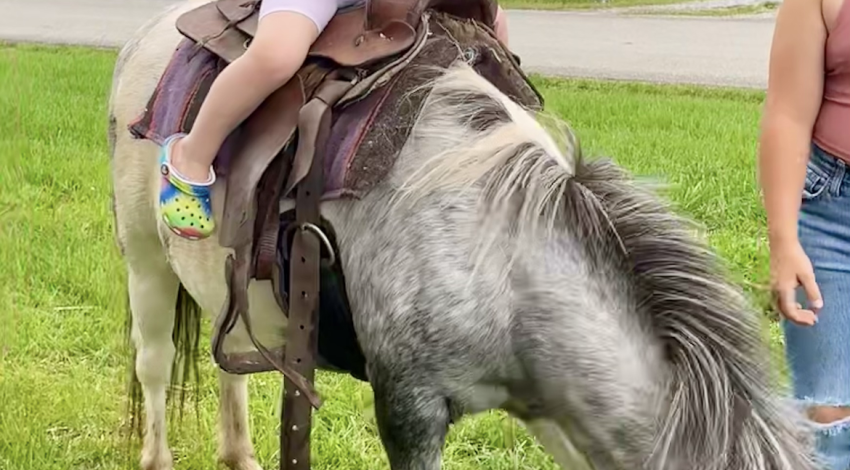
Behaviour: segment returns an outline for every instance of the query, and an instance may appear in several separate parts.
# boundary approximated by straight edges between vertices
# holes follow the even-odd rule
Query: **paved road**
[[[773,18],[743,18],[731,19],[651,16],[635,17],[616,13],[511,11],[508,16],[512,47],[521,56],[526,70],[554,75],[738,86],[760,88],[766,86],[767,60],[773,28]],[[119,45],[140,25],[158,11],[177,0],[0,0],[0,40],[85,44],[110,47]]]

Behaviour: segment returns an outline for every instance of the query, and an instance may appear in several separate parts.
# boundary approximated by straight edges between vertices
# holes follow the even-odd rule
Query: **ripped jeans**
[[[798,228],[801,245],[813,264],[815,276],[825,304],[814,327],[797,326],[787,321],[783,322],[786,344],[786,355],[792,378],[795,399],[803,406],[850,406],[850,172],[847,164],[814,145],[807,168]],[[817,452],[829,470],[850,470],[850,418],[827,424],[813,423],[817,441]],[[798,292],[798,303],[807,306],[805,292],[800,288]]]

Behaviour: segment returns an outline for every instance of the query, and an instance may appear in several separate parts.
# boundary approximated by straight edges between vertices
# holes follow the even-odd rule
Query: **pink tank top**
[[[850,0],[844,0],[839,10],[838,17],[832,32],[827,37],[825,48],[825,74],[822,105],[813,130],[813,141],[827,152],[850,163]]]

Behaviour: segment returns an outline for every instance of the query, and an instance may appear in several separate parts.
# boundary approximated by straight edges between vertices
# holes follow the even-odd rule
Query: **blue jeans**
[[[798,234],[803,248],[813,264],[815,276],[825,304],[814,327],[797,326],[787,321],[783,322],[786,344],[786,355],[791,373],[795,399],[805,406],[850,406],[850,172],[847,164],[813,145],[810,159],[807,165],[806,178],[799,217]],[[850,418],[827,424],[812,423],[816,433],[818,452],[829,470],[850,470]],[[808,305],[803,289],[798,289],[799,304]]]

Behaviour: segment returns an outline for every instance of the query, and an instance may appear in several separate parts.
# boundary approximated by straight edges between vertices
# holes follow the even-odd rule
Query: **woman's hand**
[[[812,265],[798,240],[794,240],[771,247],[771,257],[770,261],[772,290],[776,297],[777,305],[782,315],[790,321],[799,325],[814,325],[817,321],[817,312],[824,306],[818,286],[816,282]],[[795,290],[800,284],[804,288],[810,309],[805,309],[796,301]]]

